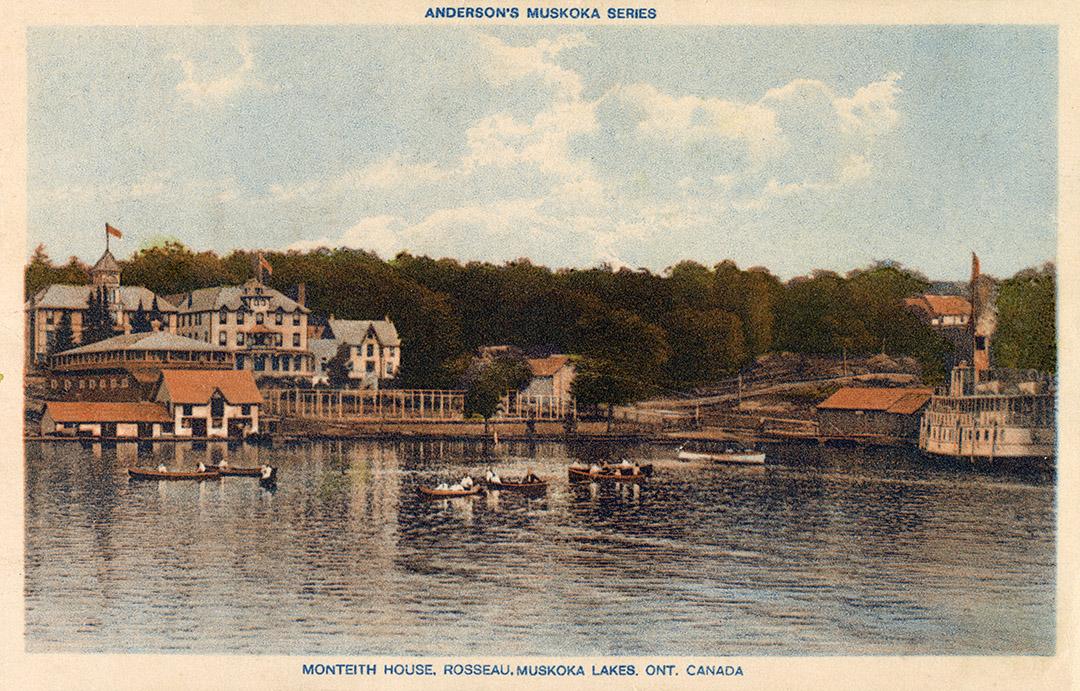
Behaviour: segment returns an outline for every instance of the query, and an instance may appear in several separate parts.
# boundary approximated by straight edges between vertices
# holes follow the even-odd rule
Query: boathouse
[[[44,435],[80,436],[114,438],[152,438],[171,433],[174,423],[163,405],[146,402],[91,402],[55,401],[45,404],[40,423],[40,431]]]
[[[843,387],[816,407],[820,432],[826,436],[849,437],[853,439],[868,438],[884,438],[900,440],[915,440],[918,436],[920,415],[928,403],[933,392],[931,388],[895,388]]]
[[[153,399],[164,406],[174,426],[176,437],[241,437],[260,432],[260,411],[263,399],[250,370],[162,370]]]

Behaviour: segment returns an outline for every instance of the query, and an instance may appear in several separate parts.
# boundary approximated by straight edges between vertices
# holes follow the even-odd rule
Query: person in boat
[[[207,469],[204,463],[200,462],[198,465],[198,472],[203,473],[207,471]]]
[[[474,483],[470,475],[465,475],[459,482],[461,488],[466,489],[471,489]]]
[[[488,469],[486,476],[486,481],[489,483],[501,483],[501,479],[497,472],[492,471],[494,470]]]
[[[454,491],[463,491],[466,489],[459,483],[457,483],[449,487],[449,490]]]
[[[165,464],[161,463],[156,469],[160,472],[167,472],[167,468]]]
[[[228,463],[227,459],[222,459],[218,465],[219,469],[224,470],[228,469]]]
[[[521,482],[527,484],[540,482],[540,478],[534,474],[534,473],[530,467]]]
[[[599,475],[601,472],[601,467],[595,463],[590,466],[589,471],[589,475]]]
[[[444,482],[437,484],[436,490],[439,491],[445,491],[450,489],[449,485],[445,482]]]
[[[263,464],[260,468],[261,478],[264,480],[268,480],[272,477],[273,473],[273,469],[271,466]]]

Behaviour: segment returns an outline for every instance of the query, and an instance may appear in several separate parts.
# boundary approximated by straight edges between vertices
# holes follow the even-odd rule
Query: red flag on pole
[[[261,253],[258,256],[260,268],[264,269],[267,273],[272,275],[273,271],[270,264]]]
[[[122,238],[122,232],[118,229],[106,223],[105,228],[107,234],[118,238]]]

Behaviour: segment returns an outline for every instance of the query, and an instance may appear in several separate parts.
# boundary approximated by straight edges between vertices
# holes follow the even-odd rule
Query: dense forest
[[[729,260],[710,267],[686,260],[658,275],[649,271],[601,267],[552,271],[523,259],[501,265],[419,257],[404,252],[387,261],[362,250],[322,249],[310,252],[266,253],[273,270],[266,283],[292,296],[298,283],[306,283],[307,305],[318,314],[350,319],[391,317],[405,342],[401,385],[427,387],[459,386],[468,373],[470,357],[481,345],[510,344],[537,355],[561,352],[581,355],[581,395],[599,400],[628,400],[663,391],[684,390],[731,376],[765,352],[909,355],[919,360],[929,381],[941,381],[948,344],[902,307],[902,298],[926,291],[930,284],[924,275],[885,261],[842,275],[824,270],[783,282],[764,268],[741,269]],[[999,284],[999,331],[993,347],[1000,366],[1056,369],[1054,267],[1025,270]],[[254,275],[254,253],[236,251],[221,257],[212,252],[194,252],[179,244],[170,243],[138,251],[122,264],[124,285],[141,285],[163,295],[246,280]],[[27,294],[53,283],[87,283],[88,268],[76,259],[57,266],[40,246],[25,269]]]

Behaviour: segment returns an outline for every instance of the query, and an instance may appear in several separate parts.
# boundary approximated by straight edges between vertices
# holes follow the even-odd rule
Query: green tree
[[[333,388],[339,389],[348,387],[350,383],[349,375],[350,371],[349,366],[351,345],[340,343],[333,357],[327,361],[326,370],[328,385]]]
[[[576,374],[570,389],[580,409],[596,408],[601,405],[606,406],[607,431],[611,432],[614,407],[627,404],[640,399],[649,388],[647,384],[635,378],[633,374],[612,361],[596,358],[580,358],[575,363]]]
[[[1056,273],[1054,265],[1048,263],[1040,269],[1026,269],[999,284],[996,302],[997,310],[997,329],[991,341],[992,355],[996,365],[1012,368],[1035,369],[1044,372],[1055,372],[1057,349],[1056,326]]]
[[[49,346],[48,351],[50,355],[68,350],[74,347],[74,338],[70,311],[64,310],[62,313],[52,340]]]
[[[109,309],[107,290],[102,286],[92,290],[88,299],[88,307],[83,319],[82,344],[90,344],[113,337],[115,333],[115,325]]]
[[[132,315],[130,319],[130,331],[133,333],[145,333],[151,331],[150,317],[144,308],[141,300],[136,310]]]
[[[673,352],[667,364],[671,379],[678,385],[694,386],[709,383],[738,370],[749,359],[741,321],[735,314],[717,309],[701,311],[689,308],[674,311],[663,323]]]

